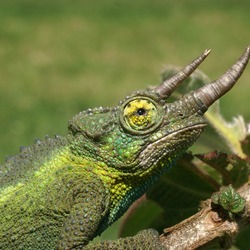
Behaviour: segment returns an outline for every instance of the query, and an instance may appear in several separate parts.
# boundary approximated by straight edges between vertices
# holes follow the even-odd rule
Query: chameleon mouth
[[[206,125],[205,123],[198,123],[200,124],[191,125],[187,127],[177,130],[157,140],[150,144],[143,150],[139,156],[140,164],[142,166],[147,166],[149,167],[156,164],[156,163],[167,155],[176,155],[172,152],[177,151],[183,151],[182,148],[185,150],[188,147],[197,139],[203,130]],[[181,139],[180,137],[181,133],[183,135]]]

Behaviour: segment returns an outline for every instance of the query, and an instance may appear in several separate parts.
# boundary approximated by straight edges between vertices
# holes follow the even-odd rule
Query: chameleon
[[[158,234],[152,229],[145,230],[132,237],[124,238],[114,241],[104,241],[92,243],[92,239],[99,235],[125,212],[133,202],[144,194],[157,180],[163,174],[174,165],[176,161],[198,138],[206,126],[206,121],[203,115],[212,104],[232,88],[245,69],[250,57],[250,46],[248,46],[240,58],[218,79],[184,95],[173,102],[169,102],[168,98],[182,82],[190,76],[209,54],[211,50],[206,50],[199,56],[177,73],[153,88],[137,91],[126,97],[116,107],[88,109],[76,115],[69,121],[67,134],[63,136],[48,137],[43,140],[38,140],[33,145],[20,148],[20,153],[7,159],[0,167],[0,249],[36,250],[101,249],[165,249],[159,240]]]

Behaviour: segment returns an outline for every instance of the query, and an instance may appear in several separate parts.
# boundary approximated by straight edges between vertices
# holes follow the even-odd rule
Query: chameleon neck
[[[160,161],[157,165],[158,167],[152,166],[148,171],[142,172],[125,173],[123,174],[120,172],[116,174],[113,174],[109,171],[108,175],[105,175],[104,169],[102,167],[102,176],[99,175],[108,188],[110,195],[110,210],[106,217],[103,220],[96,235],[100,234],[110,225],[122,216],[127,210],[133,202],[139,198],[159,179],[161,175],[174,165],[176,160],[178,157],[177,155],[176,159],[169,159],[165,158]],[[159,169],[159,164],[161,166]]]

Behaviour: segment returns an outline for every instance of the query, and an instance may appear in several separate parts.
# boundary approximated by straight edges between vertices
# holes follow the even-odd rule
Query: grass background
[[[200,68],[213,79],[223,73],[241,54],[250,41],[250,2],[246,0],[191,0],[187,1],[181,0],[133,0],[104,0],[100,1],[82,0],[53,0],[34,1],[28,0],[0,0],[0,150],[0,156],[3,162],[5,155],[17,154],[19,146],[32,144],[34,138],[42,138],[47,134],[52,135],[56,133],[61,134],[66,133],[68,120],[75,114],[84,109],[99,106],[109,106],[114,105],[127,94],[135,90],[160,82],[160,73],[163,65],[168,63],[183,66],[197,56],[206,48],[212,48],[212,53]],[[250,120],[249,102],[250,94],[250,67],[248,67],[242,78],[234,89],[221,100],[222,111],[228,119],[237,114],[243,114],[246,120]]]

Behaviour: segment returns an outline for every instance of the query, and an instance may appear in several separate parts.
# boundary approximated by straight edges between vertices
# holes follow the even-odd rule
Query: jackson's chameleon
[[[250,55],[249,46],[238,61],[223,75],[219,79],[185,95],[173,103],[168,103],[168,98],[178,85],[190,75],[209,54],[207,50],[176,74],[165,81],[155,88],[136,92],[126,98],[113,108],[98,108],[84,111],[78,114],[69,121],[67,136],[57,136],[40,141],[29,147],[21,148],[20,154],[8,159],[0,168],[0,249],[21,249],[25,250],[34,249],[140,249],[164,249],[159,240],[157,234],[154,230],[143,231],[135,236],[114,241],[87,244],[94,238],[99,235],[125,212],[134,201],[138,198],[168,169],[172,166],[178,157],[193,144],[203,130],[206,124],[203,115],[207,108],[231,88],[245,69]]]

